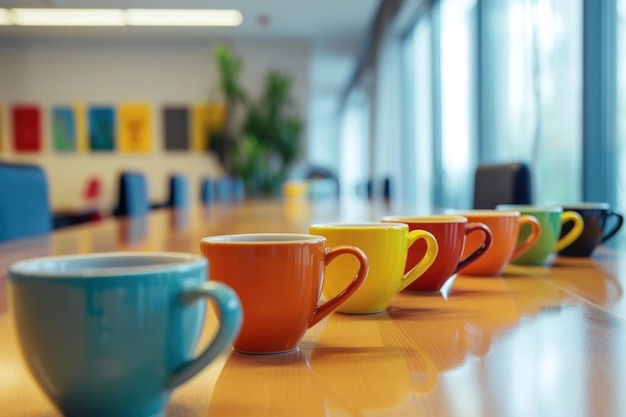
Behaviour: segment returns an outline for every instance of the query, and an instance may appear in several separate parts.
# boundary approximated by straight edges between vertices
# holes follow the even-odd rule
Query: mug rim
[[[308,243],[317,243],[326,241],[325,237],[312,234],[298,233],[242,233],[235,234],[208,236],[201,239],[200,243],[206,245],[227,245],[238,246],[261,245],[288,245]]]
[[[511,211],[511,210],[523,212],[560,212],[564,211],[564,207],[559,205],[553,204],[538,205],[528,204],[499,204],[496,206],[496,210],[507,211]]]
[[[574,203],[562,204],[563,209],[575,210],[576,209],[594,209],[609,210],[611,207],[610,203],[606,202],[580,202],[578,203]]]
[[[447,214],[459,215],[468,218],[472,216],[487,217],[517,217],[521,216],[521,212],[518,210],[500,210],[493,208],[495,209],[470,209],[466,210],[458,209],[448,209],[444,211]]]
[[[14,262],[9,266],[8,273],[11,280],[18,281],[33,279],[70,279],[93,278],[109,278],[134,277],[162,273],[185,272],[195,268],[208,266],[208,262],[203,256],[191,253],[177,252],[143,252],[139,251],[123,252],[112,252],[88,253],[62,255],[51,255],[26,259]],[[138,265],[95,266],[91,267],[80,266],[80,262],[90,260],[119,261],[130,258],[146,258],[145,263]],[[79,263],[75,268],[51,267],[46,268],[45,264],[52,264],[69,263]],[[160,263],[148,261],[161,259]]]
[[[372,230],[389,229],[400,230],[406,228],[408,229],[408,225],[404,223],[398,222],[374,221],[368,221],[364,222],[334,222],[313,224],[309,226],[309,230],[315,229],[336,230]]]
[[[445,214],[435,214],[437,215],[421,216],[414,216],[410,215],[402,216],[386,216],[382,218],[382,222],[396,223],[400,222],[413,223],[467,223],[468,221],[467,217],[461,215]]]

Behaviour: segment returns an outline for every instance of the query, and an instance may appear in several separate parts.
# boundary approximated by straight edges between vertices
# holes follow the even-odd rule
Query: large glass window
[[[486,81],[485,98],[491,113],[483,121],[494,124],[489,129],[494,133],[483,148],[482,159],[489,161],[525,161],[533,164],[535,199],[539,202],[553,201],[564,202],[575,202],[582,199],[582,0],[484,0],[485,62],[493,76]]]
[[[362,88],[356,88],[349,96],[342,116],[341,129],[340,172],[340,187],[342,191],[341,196],[348,201],[354,198],[358,186],[365,183],[370,176],[369,127],[369,106],[367,96]]]
[[[617,109],[617,140],[618,146],[616,158],[618,158],[617,167],[618,171],[617,186],[617,206],[623,209],[626,208],[626,0],[618,0],[617,5],[617,82],[618,86]]]
[[[433,209],[434,178],[432,116],[433,93],[432,88],[431,21],[425,14],[416,24],[405,41],[404,48],[407,82],[412,88],[404,93],[409,95],[407,102],[410,108],[406,110],[409,115],[409,130],[405,137],[406,143],[403,149],[412,151],[410,156],[414,162],[406,167],[412,171],[405,173],[415,179],[411,184],[414,188],[415,192],[409,195],[412,200],[406,203],[411,205],[416,213],[429,213]]]
[[[476,0],[445,0],[440,3],[439,15],[440,29],[440,88],[441,111],[440,115],[441,149],[441,203],[443,207],[468,208],[472,205],[473,176],[467,174],[473,171],[476,158],[477,144],[475,130],[476,109],[475,64],[477,55],[475,29]]]

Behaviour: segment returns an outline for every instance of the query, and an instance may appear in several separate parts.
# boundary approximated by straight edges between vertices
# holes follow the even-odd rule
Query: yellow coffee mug
[[[369,266],[369,273],[364,283],[349,300],[339,307],[338,312],[354,314],[365,314],[378,313],[386,310],[394,296],[420,277],[434,262],[438,253],[438,244],[436,238],[429,232],[422,230],[409,231],[408,225],[401,223],[369,222],[353,224],[342,223],[314,224],[309,227],[309,232],[314,235],[320,235],[326,237],[328,245],[351,245],[359,248],[367,255]],[[346,256],[328,265],[322,291],[324,297],[331,298],[341,292],[358,270],[358,265]],[[411,269],[405,273],[404,272],[409,247],[421,238],[426,242],[427,249],[422,259]]]

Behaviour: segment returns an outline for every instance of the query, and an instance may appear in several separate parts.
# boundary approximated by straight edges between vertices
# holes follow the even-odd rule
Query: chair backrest
[[[0,162],[0,241],[43,234],[50,232],[52,228],[52,216],[49,204],[47,180],[44,172],[39,166],[5,163]]]
[[[207,177],[202,180],[201,191],[201,199],[204,204],[211,204],[217,202],[223,203],[238,202],[245,200],[245,184],[242,178],[236,177],[223,176],[217,179]]]
[[[118,204],[114,211],[115,216],[140,216],[148,213],[150,209],[150,205],[148,195],[147,181],[143,173],[137,172],[132,172],[128,171],[120,174],[118,192]]]
[[[214,179],[206,177],[202,179],[201,186],[201,200],[203,204],[207,205],[212,204],[216,202],[216,184]]]
[[[385,200],[390,200],[392,193],[392,182],[391,178],[387,177],[383,177],[383,178],[376,180],[370,178],[370,179],[365,182],[357,184],[356,191],[357,195],[362,197],[366,197],[371,200],[375,198],[377,199],[381,197]]]
[[[242,202],[245,198],[245,184],[244,180],[240,177],[235,177],[233,178],[232,179],[232,199],[237,202]]]
[[[188,178],[182,174],[173,174],[170,178],[169,201],[169,206],[176,208],[186,208],[190,206],[189,189]]]
[[[532,204],[532,196],[531,173],[529,167],[526,163],[506,163],[504,164],[482,164],[477,167],[475,174],[473,208],[478,209],[492,209],[499,204]]]
[[[221,202],[230,202],[233,197],[233,183],[231,177],[222,177],[217,180],[217,200]]]

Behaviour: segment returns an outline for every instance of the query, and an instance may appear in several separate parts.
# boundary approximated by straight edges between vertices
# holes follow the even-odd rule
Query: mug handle
[[[458,263],[454,273],[456,273],[461,269],[469,265],[478,259],[492,247],[492,241],[493,237],[491,231],[488,226],[483,223],[474,222],[468,224],[465,231],[465,236],[467,236],[471,233],[476,232],[482,232],[484,236],[483,241],[480,246],[465,258]]]
[[[531,232],[529,236],[522,242],[516,247],[511,257],[512,260],[517,257],[532,247],[539,238],[541,233],[541,227],[539,222],[536,217],[529,215],[521,215],[518,219],[520,229],[525,225],[529,225],[531,228]]]
[[[574,211],[563,211],[561,218],[561,226],[569,221],[573,222],[572,227],[567,234],[561,237],[557,242],[554,249],[554,252],[558,252],[562,250],[571,244],[582,234],[584,227],[584,222],[580,214]]]
[[[617,222],[613,229],[610,230],[610,231],[603,235],[602,239],[601,239],[600,243],[603,243],[615,235],[620,229],[622,225],[623,221],[623,215],[620,213],[616,211],[611,210],[607,216],[607,219],[611,217],[616,217]]]
[[[421,260],[411,269],[405,273],[400,281],[396,293],[400,292],[417,279],[433,264],[437,257],[439,249],[438,243],[435,237],[428,231],[417,229],[408,233],[408,245],[409,249],[418,239],[424,239],[427,245],[425,254]]]
[[[240,301],[236,293],[229,286],[213,281],[208,281],[199,286],[184,291],[181,297],[182,304],[189,304],[196,301],[201,298],[207,298],[212,299],[215,303],[219,312],[220,324],[219,328],[213,339],[205,350],[194,359],[185,364],[172,375],[170,375],[166,383],[167,388],[172,389],[182,384],[192,377],[204,368],[211,362],[236,338],[239,333],[242,323],[243,316]]]
[[[324,262],[326,266],[337,257],[344,254],[349,254],[354,256],[359,263],[359,269],[354,278],[347,287],[333,298],[318,306],[313,313],[308,325],[309,328],[316,324],[323,319],[336,310],[356,292],[365,281],[369,270],[368,260],[364,252],[360,249],[356,247],[347,245],[339,245],[334,247],[325,249],[326,257]]]

